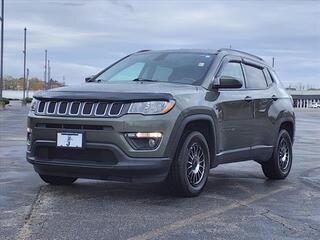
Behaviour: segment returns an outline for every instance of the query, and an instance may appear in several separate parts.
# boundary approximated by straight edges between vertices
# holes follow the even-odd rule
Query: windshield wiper
[[[146,79],[140,78],[136,78],[131,81],[141,81],[144,82],[142,81],[149,82],[158,82],[158,80]]]

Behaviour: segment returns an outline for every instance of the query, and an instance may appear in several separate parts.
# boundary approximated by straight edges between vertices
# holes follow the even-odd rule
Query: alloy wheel
[[[189,183],[193,186],[197,186],[202,180],[205,174],[206,161],[205,160],[206,156],[204,151],[202,147],[197,143],[193,143],[188,149],[188,153],[187,172],[187,176]]]

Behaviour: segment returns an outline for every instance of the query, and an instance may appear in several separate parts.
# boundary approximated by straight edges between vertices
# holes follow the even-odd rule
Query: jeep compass
[[[281,84],[274,70],[263,59],[248,53],[230,49],[214,50],[177,50],[155,51],[143,50],[126,56],[90,78],[86,78],[86,82],[81,85],[64,87],[42,92],[35,94],[28,117],[27,140],[27,159],[45,182],[55,185],[71,184],[78,178],[82,178],[139,182],[156,182],[165,181],[172,192],[181,196],[196,196],[202,191],[208,179],[209,170],[220,164],[250,160],[260,163],[265,176],[270,179],[283,179],[288,176],[292,163],[292,145],[294,140],[295,122],[292,100]]]

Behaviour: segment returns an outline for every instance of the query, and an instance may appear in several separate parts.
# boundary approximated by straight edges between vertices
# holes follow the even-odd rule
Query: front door
[[[217,154],[219,162],[228,162],[246,160],[250,159],[250,148],[252,144],[252,140],[253,128],[252,123],[254,111],[254,106],[253,99],[251,95],[251,92],[246,89],[243,70],[241,63],[241,59],[235,57],[226,59],[222,65],[218,73],[218,76],[231,76],[240,79],[243,83],[243,87],[239,89],[219,89],[219,95],[217,103],[218,125],[220,139]]]

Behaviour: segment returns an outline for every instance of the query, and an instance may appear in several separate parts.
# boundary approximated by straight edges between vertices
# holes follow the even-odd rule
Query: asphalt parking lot
[[[292,171],[288,178],[282,181],[268,181],[264,176],[258,163],[248,162],[224,165],[212,170],[205,190],[198,198],[178,198],[168,195],[162,184],[134,184],[87,180],[78,180],[74,185],[65,187],[53,187],[42,182],[25,159],[25,149],[26,115],[28,110],[14,103],[5,110],[0,113],[0,239],[197,239],[320,239],[320,110],[297,110],[297,128]]]

